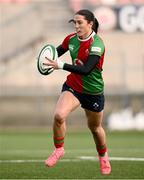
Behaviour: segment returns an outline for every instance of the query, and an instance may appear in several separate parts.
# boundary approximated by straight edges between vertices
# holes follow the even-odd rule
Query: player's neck
[[[86,41],[90,39],[93,35],[94,34],[96,33],[93,31],[90,32],[90,33],[84,36],[78,36],[78,39],[81,41]]]
[[[92,30],[82,36],[78,37],[82,40],[87,39],[93,32]]]

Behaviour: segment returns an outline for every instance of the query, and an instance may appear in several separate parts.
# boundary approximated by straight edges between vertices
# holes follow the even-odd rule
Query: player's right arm
[[[61,46],[63,45],[60,45],[56,48],[58,55],[59,58],[61,56],[68,51],[68,49],[65,49]]]
[[[70,35],[66,36],[61,45],[60,45],[56,48],[58,53],[58,57],[60,57],[61,56],[69,50],[68,47],[70,38],[77,33],[71,33]]]

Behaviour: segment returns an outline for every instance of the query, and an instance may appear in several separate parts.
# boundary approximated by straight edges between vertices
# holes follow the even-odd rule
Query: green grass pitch
[[[0,179],[144,179],[144,132],[107,132],[107,137],[109,153],[110,158],[112,158],[111,162],[112,166],[112,171],[111,175],[107,176],[103,176],[100,174],[98,160],[96,154],[95,146],[90,132],[86,129],[81,131],[75,130],[67,132],[67,135],[65,141],[65,156],[60,160],[56,166],[52,168],[48,168],[44,166],[44,161],[52,151],[53,147],[52,132],[44,130],[12,131],[7,131],[1,130],[0,135]],[[117,159],[120,157],[124,159]]]

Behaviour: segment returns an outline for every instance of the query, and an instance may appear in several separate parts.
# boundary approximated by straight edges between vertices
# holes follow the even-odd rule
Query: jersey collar
[[[94,30],[86,39],[80,39],[77,35],[78,40],[83,42],[88,40],[95,35],[95,34]]]

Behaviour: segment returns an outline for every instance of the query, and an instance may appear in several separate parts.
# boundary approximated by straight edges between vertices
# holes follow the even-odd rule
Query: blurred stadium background
[[[36,65],[38,52],[43,45],[50,43],[58,46],[67,34],[73,31],[73,27],[68,22],[75,12],[82,8],[88,8],[94,12],[101,24],[99,34],[104,40],[106,48],[106,54],[103,73],[105,84],[106,103],[105,112],[105,118],[104,122],[106,127],[111,130],[125,130],[129,129],[144,130],[144,0],[40,0],[0,0],[0,126],[2,130],[9,127],[51,127],[53,111],[55,104],[61,89],[61,86],[66,77],[67,72],[61,71],[56,71],[48,76],[43,76],[38,73]],[[83,110],[80,108],[69,116],[68,125],[71,126],[86,127],[85,119]],[[64,61],[70,61],[69,53],[63,56]]]

